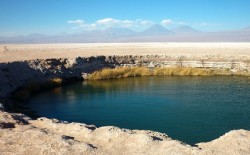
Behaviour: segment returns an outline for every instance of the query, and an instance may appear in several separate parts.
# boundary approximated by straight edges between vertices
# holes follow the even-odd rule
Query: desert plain
[[[111,55],[202,55],[231,56],[250,56],[250,43],[235,43],[231,42],[219,43],[180,43],[174,42],[170,43],[164,42],[159,42],[157,43],[87,43],[47,44],[0,44],[0,62],[8,62],[28,60],[38,59],[61,58],[67,58],[86,57],[104,55],[104,56]]]

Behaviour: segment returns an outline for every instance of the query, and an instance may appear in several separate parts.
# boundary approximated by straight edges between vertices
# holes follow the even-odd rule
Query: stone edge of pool
[[[42,153],[46,152],[50,154],[54,152],[58,154],[70,154],[70,152],[75,152],[75,154],[83,153],[98,154],[184,154],[250,154],[250,131],[244,130],[238,130],[232,131],[217,139],[210,142],[197,144],[197,146],[190,146],[182,143],[176,140],[173,140],[166,135],[161,133],[151,131],[122,129],[115,127],[104,127],[96,128],[95,126],[78,123],[69,123],[53,119],[41,118],[33,120],[23,114],[24,112],[16,110],[13,111],[22,113],[11,113],[9,106],[16,102],[11,99],[16,92],[19,97],[25,97],[30,95],[25,91],[20,93],[20,90],[25,89],[39,90],[41,86],[44,88],[48,88],[60,85],[69,82],[77,80],[84,80],[88,74],[103,68],[114,68],[118,66],[137,66],[150,68],[163,67],[178,67],[199,68],[222,69],[227,69],[233,75],[238,75],[237,73],[249,76],[250,70],[250,56],[241,55],[235,56],[199,55],[195,56],[187,55],[145,55],[139,56],[125,55],[123,56],[104,56],[52,59],[38,59],[34,60],[5,63],[0,63],[0,138],[0,151],[6,154],[11,153],[26,154],[30,154],[35,151]]]

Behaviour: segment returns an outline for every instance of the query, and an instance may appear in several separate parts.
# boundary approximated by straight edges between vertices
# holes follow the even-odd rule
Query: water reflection
[[[34,97],[28,105],[40,114],[49,117],[53,117],[64,120],[82,122],[99,126],[110,125],[133,129],[148,129],[166,133],[171,137],[192,144],[203,141],[208,141],[218,137],[233,129],[250,129],[250,87],[249,78],[243,77],[191,77],[187,76],[183,77],[178,76],[176,77],[149,77],[133,78],[98,81],[86,81],[51,90]]]

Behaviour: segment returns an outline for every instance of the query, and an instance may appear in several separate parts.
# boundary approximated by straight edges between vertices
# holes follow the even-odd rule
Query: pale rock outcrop
[[[47,154],[122,154],[152,154],[195,155],[193,154],[202,155],[210,155],[212,154],[217,155],[219,154],[246,155],[250,154],[250,131],[242,130],[235,130],[230,132],[211,142],[197,144],[197,147],[184,144],[178,141],[173,140],[164,134],[156,132],[143,130],[134,130],[122,129],[111,126],[102,127],[98,128],[92,125],[88,125],[80,123],[70,123],[54,119],[40,118],[36,120],[32,120],[26,116],[22,114],[9,113],[5,112],[0,112],[0,124],[7,123],[12,124],[12,126],[5,126],[4,128],[0,126],[0,152],[4,155],[16,154],[20,155]]]

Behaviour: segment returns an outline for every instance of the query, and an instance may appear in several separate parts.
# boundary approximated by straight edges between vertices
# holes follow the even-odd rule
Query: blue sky
[[[200,30],[207,31],[215,31],[233,29],[237,29],[250,26],[250,0],[0,0],[0,35],[24,35],[36,33],[49,34],[72,33],[89,30],[100,29],[108,27],[116,27],[129,28],[140,31],[148,27],[153,24],[161,24],[167,28],[171,28],[183,25],[188,25]]]

